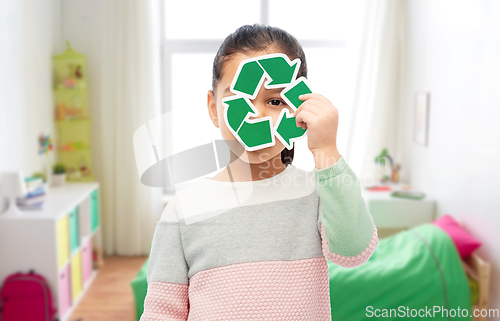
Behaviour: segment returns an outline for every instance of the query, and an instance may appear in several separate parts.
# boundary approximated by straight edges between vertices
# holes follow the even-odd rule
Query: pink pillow
[[[453,241],[458,251],[459,255],[463,258],[470,256],[474,251],[483,244],[478,240],[472,236],[462,228],[458,224],[453,217],[447,214],[439,218],[432,223],[445,231],[450,237]]]

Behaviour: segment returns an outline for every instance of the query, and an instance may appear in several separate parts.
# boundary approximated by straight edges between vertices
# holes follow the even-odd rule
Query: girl
[[[315,167],[313,171],[307,172],[293,166],[293,149],[287,150],[278,139],[274,145],[260,150],[231,153],[231,164],[212,178],[202,177],[190,186],[179,191],[166,207],[156,227],[149,260],[148,289],[141,320],[186,320],[199,321],[222,320],[331,320],[328,265],[326,259],[343,267],[351,268],[364,264],[376,249],[378,242],[377,230],[362,198],[359,180],[338,151],[336,145],[336,133],[338,125],[338,111],[328,99],[316,93],[301,96],[302,104],[294,114],[297,126],[308,129],[307,136],[308,147],[314,157]],[[307,66],[303,50],[295,38],[281,29],[260,25],[246,25],[238,29],[224,40],[214,60],[212,89],[208,93],[208,112],[214,125],[219,128],[224,139],[234,143],[236,139],[225,125],[222,98],[234,95],[228,90],[242,60],[272,53],[284,53],[292,60],[300,57],[301,63],[297,77],[307,76]],[[259,117],[271,116],[275,123],[282,108],[289,108],[280,97],[280,89],[266,89],[263,85],[252,102],[259,112]]]

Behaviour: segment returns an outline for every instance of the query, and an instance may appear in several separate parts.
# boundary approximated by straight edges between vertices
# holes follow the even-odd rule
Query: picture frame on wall
[[[429,113],[429,108],[430,96],[429,92],[417,92],[415,95],[414,118],[414,142],[418,145],[426,147],[428,144],[428,135]]]

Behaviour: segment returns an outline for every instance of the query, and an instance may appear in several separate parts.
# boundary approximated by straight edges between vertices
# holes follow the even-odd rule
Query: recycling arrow
[[[237,99],[227,100],[225,102],[228,106],[226,116],[227,121],[231,129],[236,133],[240,127],[245,119],[246,119],[248,114],[251,114],[255,117],[258,113],[251,103],[247,99],[240,97],[235,98]]]
[[[274,135],[272,128],[272,117],[268,116],[253,120],[247,119],[251,116],[258,116],[259,112],[247,97],[231,96],[223,100],[225,106],[224,111],[226,124],[235,137],[244,145],[246,149],[250,151],[275,145]]]
[[[248,147],[253,148],[257,147],[264,148],[261,146],[265,145],[266,147],[274,145],[274,136],[272,132],[272,119],[270,116],[269,118],[257,121],[252,123],[247,121],[243,122],[238,134]]]
[[[291,115],[287,109],[283,108],[279,116],[278,120],[274,129],[277,137],[288,149],[291,149],[292,144],[291,140],[300,137],[305,134],[306,130],[296,126],[296,121],[295,117]]]
[[[237,96],[227,97],[223,99],[225,119],[227,126],[233,134],[244,146],[246,150],[251,151],[273,146],[275,142],[275,135],[282,142],[287,149],[291,149],[295,140],[299,139],[305,135],[306,130],[296,126],[296,121],[286,108],[283,108],[274,127],[272,117],[268,116],[255,119],[249,119],[250,116],[256,117],[259,113],[249,99],[255,99],[262,84],[268,89],[285,87],[280,94],[284,101],[295,111],[303,102],[298,98],[301,94],[312,93],[305,77],[296,78],[301,63],[300,59],[290,60],[286,54],[278,53],[248,59],[241,62],[229,90]],[[264,83],[265,78],[269,81]]]
[[[231,90],[241,94],[250,96],[254,99],[259,89],[264,78],[264,71],[260,65],[257,61],[250,61],[240,66],[242,67],[237,72],[240,76],[234,78],[234,81],[231,87]]]
[[[290,107],[295,110],[299,108],[303,101],[299,99],[300,95],[304,94],[313,93],[312,92],[306,82],[307,81],[305,77],[300,77],[281,92],[281,96]]]
[[[269,82],[265,84],[265,88],[275,88],[284,87],[290,83],[294,80],[298,72],[300,64],[300,59],[297,59],[290,63],[287,56],[283,57],[279,56],[277,57],[272,57],[264,59],[259,59],[258,62],[265,71],[270,78]]]

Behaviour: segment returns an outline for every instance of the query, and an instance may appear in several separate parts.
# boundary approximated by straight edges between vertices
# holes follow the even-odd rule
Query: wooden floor
[[[147,256],[135,256],[131,257],[123,256],[104,256],[104,263],[96,277],[70,318],[69,321],[108,321],[112,320],[131,321],[135,321],[135,306],[131,287],[130,283],[146,260]]]

